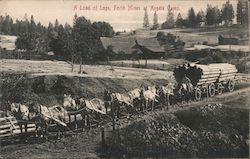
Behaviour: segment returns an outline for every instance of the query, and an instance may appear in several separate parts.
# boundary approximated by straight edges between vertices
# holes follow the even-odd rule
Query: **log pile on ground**
[[[217,64],[202,65],[200,64],[186,64],[178,66],[174,71],[174,75],[177,82],[178,81],[180,83],[185,73],[189,79],[193,82],[191,83],[195,86],[198,85],[207,84],[224,81],[227,81],[235,78],[237,71],[236,67],[234,65],[226,63],[219,63]]]
[[[248,123],[247,111],[243,112],[239,110],[234,110],[222,107],[221,105],[216,105],[212,104],[212,105],[203,106],[187,112],[178,114],[168,114],[164,113],[155,115],[142,121],[136,122],[130,125],[125,128],[115,132],[108,141],[108,151],[110,156],[118,155],[136,157],[143,157],[147,156],[156,157],[164,156],[171,157],[244,157],[248,156],[248,146],[246,143],[248,130],[243,130],[239,127],[233,127],[237,125],[242,124],[242,122]],[[180,117],[181,115],[185,116],[185,120],[190,120],[189,123],[183,121]],[[206,123],[198,121],[202,119],[204,122],[206,118]],[[212,112],[218,111],[220,114]],[[197,127],[192,127],[193,123]],[[242,125],[248,128],[245,124]],[[240,132],[246,133],[244,135]],[[230,121],[229,118],[233,118]]]

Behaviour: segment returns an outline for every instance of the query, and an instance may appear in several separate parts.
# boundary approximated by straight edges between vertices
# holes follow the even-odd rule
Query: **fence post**
[[[113,130],[114,132],[116,125],[116,121],[115,123],[116,118],[114,116],[112,119],[112,124]]]
[[[105,133],[103,125],[101,128],[101,139],[102,147],[102,151],[105,152],[106,150],[105,136]]]
[[[77,120],[77,115],[75,113],[74,116],[75,129],[78,129]]]

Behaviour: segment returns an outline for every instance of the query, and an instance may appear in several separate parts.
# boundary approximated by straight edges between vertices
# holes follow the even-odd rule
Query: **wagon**
[[[190,64],[184,64],[179,66],[175,68],[174,72],[174,76],[177,82],[177,83],[181,83],[182,80],[185,74],[190,79],[193,86],[193,91],[192,89],[193,96],[195,100],[200,100],[203,94],[205,94],[212,97],[216,94],[221,94],[225,90],[230,91],[230,92],[234,90],[236,74],[237,74],[237,70],[235,66],[231,64],[225,63],[218,63],[206,65],[192,63]]]

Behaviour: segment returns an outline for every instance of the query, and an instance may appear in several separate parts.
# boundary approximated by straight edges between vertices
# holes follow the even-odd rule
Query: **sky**
[[[94,0],[90,1],[86,0],[74,0],[76,1],[70,0],[69,1],[63,0],[24,0],[20,1],[16,0],[0,0],[0,15],[8,14],[14,19],[23,19],[25,14],[27,14],[29,20],[31,15],[33,15],[36,22],[40,22],[44,25],[47,26],[50,21],[54,23],[55,19],[58,19],[59,23],[63,24],[68,23],[72,26],[73,18],[75,13],[79,16],[84,16],[92,21],[105,21],[110,23],[113,27],[115,31],[127,30],[131,30],[143,27],[142,26],[144,14],[144,9],[146,6],[149,17],[149,21],[151,25],[153,22],[153,15],[156,10],[158,17],[158,22],[161,23],[165,21],[168,9],[172,9],[176,17],[178,13],[181,13],[182,17],[186,17],[189,9],[193,7],[196,13],[201,10],[206,11],[207,4],[211,4],[213,6],[218,6],[220,9],[227,0],[212,0],[208,1],[204,0],[153,0],[138,0],[134,1],[124,0],[110,0],[106,1]],[[237,0],[230,0],[230,2],[233,6],[236,13]]]

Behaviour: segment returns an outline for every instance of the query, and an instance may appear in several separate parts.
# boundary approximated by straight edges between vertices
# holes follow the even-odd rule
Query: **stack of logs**
[[[190,79],[194,87],[195,86],[200,85],[213,83],[218,82],[226,82],[235,78],[237,71],[236,67],[234,65],[226,63],[221,63],[205,65],[197,64],[192,63],[194,64],[187,64],[181,65],[175,68],[174,73],[175,78],[178,83],[182,83],[181,82],[184,76],[184,73]]]

